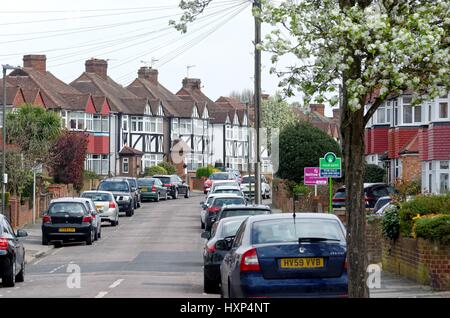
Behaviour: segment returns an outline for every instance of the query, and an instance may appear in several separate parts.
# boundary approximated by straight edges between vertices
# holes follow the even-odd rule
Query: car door
[[[179,176],[174,177],[176,178],[180,188],[182,189],[182,194],[187,194],[187,191],[188,187]]]
[[[165,187],[163,185],[162,181],[159,179],[155,179],[155,185],[157,188],[157,192],[158,192],[160,196],[164,197],[167,191]]]
[[[222,263],[223,269],[221,272],[222,280],[222,284],[224,284],[225,289],[228,293],[229,288],[228,284],[233,284],[233,281],[236,281],[237,277],[240,275],[239,270],[240,266],[239,265],[239,256],[236,251],[241,247],[245,231],[247,220],[245,220],[241,225],[237,232],[231,249],[225,256]],[[237,266],[237,271],[235,270]]]
[[[23,243],[16,236],[14,231],[7,220],[3,218],[3,224],[2,224],[4,236],[9,240],[11,244],[12,250],[15,256],[16,269],[16,273],[14,273],[14,276],[18,272],[19,272],[24,261],[24,252]]]

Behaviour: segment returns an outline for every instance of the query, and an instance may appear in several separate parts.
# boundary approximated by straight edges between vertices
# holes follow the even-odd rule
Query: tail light
[[[84,218],[83,216],[82,222],[85,223],[90,223],[92,220],[92,216],[85,216]]]
[[[117,207],[115,202],[114,201],[110,201],[109,204],[109,208],[116,208]]]
[[[346,257],[344,262],[343,267],[346,271],[347,270],[349,269],[348,258]]]
[[[212,213],[216,213],[220,211],[220,207],[216,207],[215,206],[208,208],[208,212]]]
[[[48,215],[44,215],[43,218],[43,223],[51,223],[51,217]]]
[[[8,240],[5,238],[0,238],[0,250],[7,250],[8,248]]]
[[[156,191],[156,187],[154,184],[152,187],[152,192],[156,192],[157,190]]]
[[[244,253],[241,258],[240,269],[241,273],[243,271],[261,271],[258,259],[257,254],[256,248],[252,248]]]
[[[216,248],[215,244],[210,245],[212,246],[208,245],[206,245],[206,249],[208,253],[214,253],[216,252]]]
[[[168,187],[168,188],[172,187],[172,184],[164,184],[164,187]]]

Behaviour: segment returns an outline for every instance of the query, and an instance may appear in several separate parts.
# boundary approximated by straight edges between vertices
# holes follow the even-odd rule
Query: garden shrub
[[[443,195],[431,195],[427,196],[423,195],[419,195],[412,200],[402,204],[399,215],[400,217],[400,231],[403,236],[408,237],[412,236],[412,232],[414,223],[414,219],[412,219],[418,215],[441,214],[450,214],[450,194]]]
[[[158,164],[158,166],[164,168],[166,170],[167,174],[171,175],[176,174],[176,169],[175,165],[172,164],[168,162],[163,161]]]
[[[204,177],[208,178],[211,174],[217,172],[221,172],[221,170],[215,168],[211,165],[209,165],[205,167],[201,167],[196,170],[196,177],[199,178]]]
[[[382,232],[384,236],[390,239],[394,240],[398,238],[400,230],[400,224],[398,208],[396,207],[391,207],[387,209],[386,210],[381,221]]]
[[[416,237],[438,242],[442,244],[446,245],[450,244],[450,215],[446,214],[447,215],[442,214],[438,215],[434,215],[434,216],[418,218],[415,223],[414,228],[414,232]]]
[[[166,175],[167,173],[166,169],[158,165],[156,166],[149,167],[145,169],[145,176],[162,175]]]

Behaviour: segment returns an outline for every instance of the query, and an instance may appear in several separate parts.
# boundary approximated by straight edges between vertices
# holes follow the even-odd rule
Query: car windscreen
[[[242,179],[242,183],[255,183],[255,178],[253,177],[243,177]]]
[[[346,196],[345,190],[339,190],[335,193],[334,198],[345,198]]]
[[[100,190],[106,191],[127,192],[129,191],[129,187],[127,182],[109,182],[105,181],[107,182],[101,182],[98,188]]]
[[[88,198],[95,202],[98,201],[111,201],[113,200],[113,196],[111,194],[105,193],[83,193],[82,196],[84,198]]]
[[[245,202],[243,198],[241,197],[238,197],[234,198],[216,198],[214,201],[213,205],[216,206],[221,207],[225,205],[232,205],[245,204]]]
[[[164,184],[169,184],[171,183],[171,179],[168,177],[153,177],[157,179],[158,179]]]
[[[213,192],[216,193],[229,193],[236,194],[240,195],[241,193],[242,192],[238,189],[217,189]]]
[[[58,203],[54,203],[49,207],[48,214],[53,215],[63,214],[78,215],[83,215],[87,212],[86,211],[82,203],[74,202],[56,202]]]
[[[242,216],[246,215],[250,216],[257,215],[266,214],[270,214],[270,211],[262,209],[227,209],[223,211],[222,210],[220,217],[221,218],[231,217],[236,216]]]
[[[155,182],[155,180],[153,179],[138,179],[138,185],[141,186],[152,186]]]
[[[252,227],[251,238],[252,244],[276,243],[291,242],[298,242],[299,238],[316,238],[334,240],[345,241],[344,234],[337,221],[333,220],[315,219],[297,219],[294,226],[294,220],[289,218],[290,219],[274,219],[255,222]]]
[[[376,203],[374,207],[374,211],[372,212],[376,212],[382,207],[391,201],[391,199],[389,198],[380,198]]]
[[[229,178],[229,177],[228,173],[214,173],[210,175],[209,179],[212,180],[228,180]]]
[[[215,182],[213,185],[214,188],[218,187],[229,186],[239,186],[239,184],[235,181],[232,181],[228,182],[221,182],[216,184]]]
[[[127,180],[132,187],[137,187],[136,180],[134,179],[127,179]]]
[[[224,237],[234,236],[242,223],[245,220],[243,219],[239,220],[237,220],[224,223],[222,227],[222,230],[220,234],[221,237],[226,238]]]

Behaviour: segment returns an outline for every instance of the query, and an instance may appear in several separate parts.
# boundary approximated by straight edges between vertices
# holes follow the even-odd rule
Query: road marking
[[[49,272],[51,274],[55,273],[57,271],[62,268],[66,266],[67,265],[62,265],[58,267]]]
[[[118,286],[122,283],[124,279],[120,279],[116,281],[108,287],[110,288],[111,289],[112,289]]]
[[[42,258],[38,260],[32,265],[37,265],[38,264],[44,260],[44,258]]]
[[[62,247],[58,249],[51,254],[52,255],[54,255],[58,253],[62,250],[63,250],[63,247]]]
[[[107,292],[101,291],[103,292],[98,292],[100,293],[96,296],[94,297],[97,298],[102,298],[108,294],[108,292]]]

